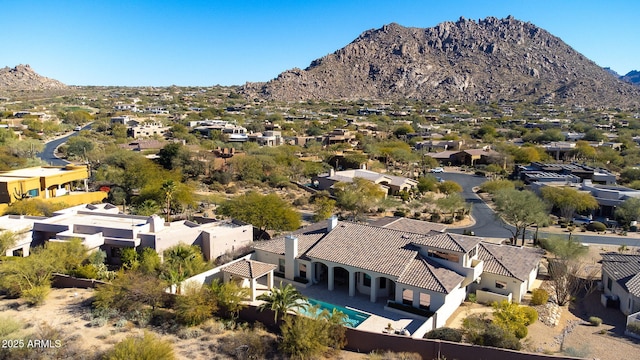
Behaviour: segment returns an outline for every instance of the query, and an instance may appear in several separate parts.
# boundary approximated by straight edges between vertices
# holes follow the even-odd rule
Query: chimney
[[[288,234],[285,238],[285,279],[293,280],[295,276],[295,260],[298,255],[298,238]]]
[[[150,225],[150,232],[159,232],[164,226],[164,219],[163,219],[157,215],[154,214],[147,219],[147,223],[151,224]]]
[[[336,215],[332,215],[327,221],[327,232],[331,232],[334,228],[336,228],[338,223],[338,219]]]
[[[364,163],[360,165],[360,169],[365,170],[367,170],[367,165],[368,164]]]

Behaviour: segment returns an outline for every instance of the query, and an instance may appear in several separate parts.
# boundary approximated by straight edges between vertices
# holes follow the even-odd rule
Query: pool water
[[[371,316],[369,315],[355,310],[344,308],[344,307],[328,303],[314,299],[309,298],[307,301],[310,305],[307,309],[304,309],[300,311],[301,314],[312,317],[318,314],[324,310],[327,310],[330,314],[334,309],[341,312],[347,316],[345,323],[345,325],[350,327],[355,328],[368,318]],[[313,315],[312,311],[316,305],[318,308],[317,313]]]

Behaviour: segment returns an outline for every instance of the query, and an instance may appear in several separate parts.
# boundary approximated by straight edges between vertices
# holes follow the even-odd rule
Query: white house
[[[441,327],[463,301],[475,282],[481,283],[484,276],[502,276],[510,282],[498,295],[502,296],[505,291],[512,291],[511,298],[518,299],[529,289],[537,272],[540,256],[522,248],[514,247],[501,255],[513,257],[512,261],[503,260],[502,264],[520,263],[522,268],[530,266],[525,275],[512,268],[513,273],[499,271],[494,258],[486,256],[491,266],[490,271],[485,271],[485,262],[480,254],[485,252],[498,253],[494,248],[483,243],[481,238],[442,232],[425,225],[419,226],[420,221],[409,219],[378,222],[379,226],[340,221],[333,217],[325,223],[319,223],[295,232],[287,236],[254,244],[255,253],[254,260],[277,265],[276,275],[291,280],[325,286],[328,291],[343,291],[352,296],[359,294],[367,295],[372,303],[383,300],[426,309],[436,314],[435,327]],[[512,280],[525,285],[511,286]]]
[[[615,253],[606,253],[602,255],[602,283],[604,293],[602,299],[603,305],[607,306],[607,301],[617,305],[619,302],[619,309],[626,315],[628,315],[640,312],[640,255],[623,254]]]
[[[107,254],[108,260],[114,264],[120,264],[120,255],[123,248],[153,248],[162,256],[163,251],[180,243],[188,245],[199,245],[206,260],[213,260],[226,253],[253,243],[253,229],[251,225],[233,221],[219,221],[203,224],[198,224],[188,221],[166,222],[156,215],[150,216],[140,216],[120,214],[116,206],[107,204],[83,205],[57,211],[50,217],[6,216],[0,217],[0,226],[4,229],[20,229],[20,240],[13,248],[8,250],[6,255],[28,255],[29,248],[43,244],[47,241],[67,241],[79,237],[88,249],[103,249]]]

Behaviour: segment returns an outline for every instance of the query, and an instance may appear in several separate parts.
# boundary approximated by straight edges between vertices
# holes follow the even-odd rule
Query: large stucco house
[[[482,238],[444,232],[442,225],[401,218],[383,219],[371,224],[365,224],[342,221],[333,216],[325,223],[318,223],[283,237],[254,244],[255,253],[253,259],[260,262],[276,265],[276,275],[286,279],[326,287],[327,291],[345,291],[351,296],[366,295],[371,302],[388,301],[425,309],[434,313],[436,327],[441,327],[464,300],[468,292],[478,289],[492,295],[489,300],[508,299],[519,303],[526,292],[530,290],[537,273],[540,255],[528,249],[510,246],[485,243]]]
[[[408,191],[417,188],[417,181],[406,177],[378,173],[370,170],[362,169],[354,169],[339,171],[330,169],[329,173],[320,174],[312,179],[312,182],[317,189],[322,190],[330,190],[338,182],[352,183],[354,178],[359,178],[368,180],[380,186],[384,190],[386,194],[395,195],[402,191]]]
[[[109,204],[98,204],[96,205],[81,205],[57,211],[51,217],[43,217],[8,215],[0,217],[0,231],[12,230],[18,234],[19,240],[12,248],[8,249],[5,255],[28,256],[30,248],[41,245],[48,241],[68,241],[75,238],[80,238],[88,250],[99,249],[106,251],[108,261],[113,264],[119,264],[121,251],[125,248],[153,248],[161,257],[164,250],[181,243],[188,245],[199,245],[206,260],[213,260],[224,254],[249,245],[253,243],[253,226],[235,221],[215,221],[203,224],[199,224],[189,221],[181,221],[165,222],[160,216],[140,216],[121,214],[116,206]]]

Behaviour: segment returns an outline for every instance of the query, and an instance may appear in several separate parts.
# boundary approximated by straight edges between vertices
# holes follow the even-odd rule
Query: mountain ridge
[[[42,76],[37,73],[27,64],[20,64],[12,68],[8,67],[0,68],[0,90],[39,90],[62,89],[67,89],[68,86],[57,80]]]
[[[640,103],[640,89],[617,79],[555,36],[531,23],[517,20],[510,16],[503,19],[490,17],[476,21],[461,18],[455,22],[444,22],[430,28],[404,27],[393,22],[378,29],[367,30],[346,46],[314,61],[304,70],[297,68],[285,71],[266,83],[247,83],[240,89],[246,96],[285,101],[302,101],[312,99],[342,99],[346,100],[367,99],[393,100],[402,98],[436,102],[453,101],[458,102],[527,101],[589,107],[606,106],[637,107]]]

